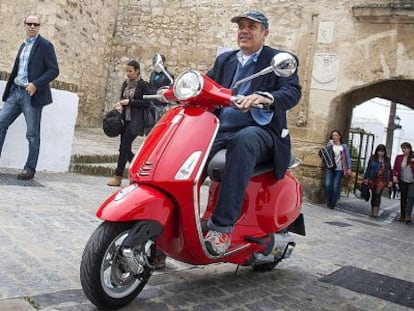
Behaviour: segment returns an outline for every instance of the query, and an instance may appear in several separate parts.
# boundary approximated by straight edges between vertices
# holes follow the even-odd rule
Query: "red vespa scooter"
[[[103,221],[89,239],[83,253],[80,269],[81,284],[86,295],[94,305],[103,309],[112,309],[121,307],[132,301],[143,289],[154,270],[156,246],[173,259],[195,265],[204,265],[220,262],[227,262],[245,266],[252,266],[255,271],[270,271],[283,259],[289,257],[295,244],[288,231],[305,235],[304,221],[301,213],[302,201],[302,187],[288,169],[283,180],[275,180],[271,162],[257,166],[245,193],[241,215],[234,227],[231,248],[222,256],[212,256],[204,245],[205,224],[214,210],[224,166],[225,150],[220,151],[208,164],[208,172],[211,181],[208,202],[204,205],[199,197],[204,167],[219,126],[219,121],[212,112],[218,107],[232,105],[235,98],[230,89],[225,89],[207,77],[195,71],[189,71],[182,74],[163,95],[166,100],[179,104],[167,112],[151,131],[133,160],[129,173],[130,184],[112,195],[101,205],[96,214]],[[252,76],[239,82],[239,84],[261,75],[275,73],[280,76],[288,76],[294,73],[297,67],[295,58],[287,53],[279,53],[273,58],[271,66]]]

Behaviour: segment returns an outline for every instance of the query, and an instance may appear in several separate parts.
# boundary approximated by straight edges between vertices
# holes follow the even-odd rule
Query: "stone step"
[[[76,154],[71,156],[71,164],[80,163],[116,163],[118,159],[118,154],[94,154],[88,155]]]
[[[69,168],[69,172],[78,173],[86,175],[100,176],[104,176],[109,177],[114,175],[118,158],[117,154],[93,154],[89,155],[73,155],[71,158],[71,162]]]
[[[114,175],[116,167],[116,163],[71,163],[69,167],[69,172],[77,173],[87,175],[100,176],[104,176],[109,177]]]
[[[115,173],[117,163],[115,162],[103,163],[105,162],[99,163],[90,163],[84,162],[86,163],[71,163],[69,168],[69,172],[77,173],[86,175],[99,176],[112,177]],[[127,163],[126,168],[124,174],[124,178],[128,178],[128,173],[129,163]],[[211,181],[208,176],[203,184],[209,186]]]

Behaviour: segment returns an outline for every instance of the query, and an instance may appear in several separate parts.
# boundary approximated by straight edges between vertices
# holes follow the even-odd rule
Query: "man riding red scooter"
[[[301,94],[297,79],[297,59],[293,55],[262,46],[259,55],[250,55],[249,60],[255,65],[239,77],[229,77],[232,67],[235,72],[243,71],[244,53],[229,53],[219,57],[213,69],[205,76],[196,71],[188,71],[180,75],[170,89],[155,97],[178,104],[164,115],[145,140],[130,167],[130,185],[111,195],[97,211],[97,216],[104,220],[91,236],[83,253],[80,272],[82,286],[87,297],[99,308],[118,308],[127,304],[141,292],[154,270],[156,246],[171,258],[187,263],[197,265],[225,262],[252,267],[257,271],[270,271],[283,259],[289,257],[295,244],[288,231],[305,235],[302,211],[302,188],[287,167],[295,165],[290,152],[290,141],[286,125],[286,110],[295,104]],[[239,45],[246,48],[258,40],[263,42],[268,32],[267,19],[255,10],[232,19],[239,24]],[[204,202],[201,197],[201,189],[206,171],[211,180],[208,201]],[[231,202],[238,192],[237,202],[241,207],[232,206],[230,216],[223,209],[217,210],[220,201]],[[221,221],[231,230],[231,243],[215,227],[221,227]],[[250,90],[261,90],[251,95],[243,96],[246,84]],[[235,131],[234,121],[241,121],[240,131]],[[231,132],[231,136],[226,137],[223,122]],[[242,149],[234,146],[236,141],[241,143]],[[231,194],[223,194],[223,185]],[[237,154],[242,150],[250,154]],[[275,174],[275,160],[278,166]],[[275,146],[277,155],[273,153]]]
[[[277,179],[282,179],[289,164],[290,158],[290,138],[287,131],[286,112],[297,104],[301,95],[297,74],[295,73],[289,77],[281,78],[274,75],[266,75],[249,82],[241,83],[237,89],[237,95],[246,95],[237,100],[240,109],[229,107],[222,108],[218,113],[220,124],[219,131],[212,148],[211,154],[215,154],[219,149],[227,149],[226,156],[227,162],[216,207],[208,224],[209,231],[205,240],[207,247],[212,254],[223,254],[230,245],[232,228],[239,216],[243,199],[243,194],[252,173],[255,165],[266,160],[272,160],[274,164],[275,175]],[[211,78],[226,88],[234,87],[235,82],[259,71],[268,66],[273,56],[280,52],[269,47],[263,45],[265,40],[269,33],[269,23],[265,15],[259,11],[251,10],[233,18],[231,21],[238,24],[238,30],[237,37],[240,50],[233,52],[224,53],[217,58],[213,68],[206,74]],[[265,109],[254,108],[258,104],[266,105]]]

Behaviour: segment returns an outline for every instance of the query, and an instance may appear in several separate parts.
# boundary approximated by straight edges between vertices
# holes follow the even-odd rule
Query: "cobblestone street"
[[[297,245],[291,257],[282,262],[270,273],[256,273],[249,267],[240,267],[236,273],[236,266],[231,264],[216,264],[208,266],[191,266],[168,259],[166,269],[155,273],[141,294],[129,305],[121,310],[345,310],[409,310],[414,307],[414,290],[411,298],[402,290],[414,284],[414,226],[395,221],[399,207],[399,200],[383,199],[381,216],[377,219],[368,218],[369,204],[351,195],[342,197],[336,209],[331,210],[324,206],[305,202],[303,209],[307,233],[305,237],[292,234]],[[68,173],[38,172],[34,181],[16,181],[17,170],[0,168],[0,310],[97,310],[83,295],[79,278],[79,265],[82,252],[88,238],[100,222],[94,215],[96,209],[115,189],[106,186],[107,178]],[[346,286],[332,280],[341,270],[345,273],[349,281],[364,273],[367,288],[378,285],[387,277],[397,285],[384,292],[365,294],[356,289],[357,284]]]

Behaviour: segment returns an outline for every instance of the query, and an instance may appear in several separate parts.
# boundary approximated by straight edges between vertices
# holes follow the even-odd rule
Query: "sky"
[[[353,113],[353,118],[367,118],[380,120],[384,124],[385,128],[388,124],[390,101],[379,98],[375,98],[366,102],[355,107]],[[397,103],[397,109],[396,113],[401,119],[400,125],[402,126],[402,136],[406,136],[414,138],[414,111],[406,106]]]
[[[369,131],[374,133],[379,138],[374,145],[385,143],[385,131],[388,124],[390,101],[380,98],[374,98],[355,107],[353,111],[353,123],[360,119],[365,120],[365,122],[357,122],[359,127],[366,129],[370,127],[370,122],[366,122],[367,119],[379,121],[382,125],[381,126],[371,127]],[[414,145],[414,111],[406,106],[397,103],[396,116],[400,117],[401,130],[396,130],[394,134],[393,159],[400,151],[399,145],[403,142],[407,141]],[[363,127],[365,123],[366,127]],[[375,128],[375,130],[371,129]]]

